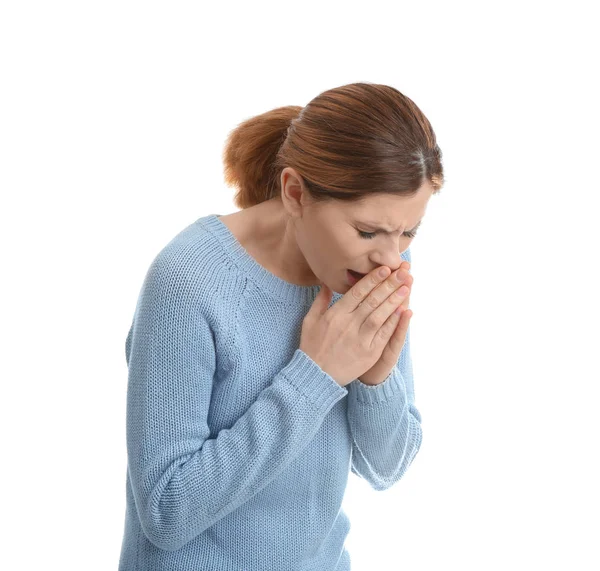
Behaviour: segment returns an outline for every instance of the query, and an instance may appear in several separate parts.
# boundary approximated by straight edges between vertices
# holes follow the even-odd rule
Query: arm
[[[355,474],[364,479],[376,490],[384,490],[390,487],[401,478],[408,468],[419,450],[422,439],[421,416],[414,404],[414,398],[410,357],[408,352],[409,336],[407,331],[405,346],[397,364],[384,382],[374,386],[365,385],[357,379],[348,385],[348,419],[353,441],[351,470]]]
[[[406,334],[405,343],[397,362],[385,381],[377,385],[369,386],[357,379],[348,385],[348,419],[353,441],[351,470],[355,474],[364,479],[376,490],[383,490],[389,488],[402,477],[412,462],[420,447],[422,439],[421,416],[414,404],[414,388],[412,364],[410,349],[410,325]],[[410,250],[403,253],[403,258],[410,262]]]
[[[143,531],[152,543],[165,550],[178,549],[262,490],[300,453],[314,436],[331,407],[347,394],[347,389],[339,385],[305,353],[297,349],[286,366],[274,376],[272,382],[230,429],[221,430],[215,438],[209,438],[207,419],[216,364],[214,338],[207,311],[193,291],[193,279],[168,259],[159,256],[152,264],[143,284],[128,341],[127,446],[129,475]]]

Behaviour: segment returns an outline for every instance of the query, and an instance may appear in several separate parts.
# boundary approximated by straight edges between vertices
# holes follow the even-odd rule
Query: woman
[[[201,570],[214,571],[349,570],[351,557],[343,545],[351,524],[341,507],[350,470],[377,490],[386,490],[401,478],[419,450],[422,435],[420,414],[415,405],[409,340],[410,246],[430,199],[443,185],[441,154],[429,121],[411,100],[390,86],[357,82],[326,91],[303,108],[292,106],[275,109],[241,123],[230,135],[224,151],[225,180],[239,188],[234,200],[240,211],[232,214],[203,216],[177,234],[154,258],[143,283],[125,346],[128,366],[126,515],[120,571]]]

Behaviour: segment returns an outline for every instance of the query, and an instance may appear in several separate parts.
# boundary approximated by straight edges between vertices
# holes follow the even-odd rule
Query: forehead
[[[354,220],[375,223],[380,226],[394,229],[400,226],[410,226],[420,220],[423,216],[431,193],[418,191],[415,195],[408,197],[386,194],[370,195],[361,201],[345,204],[344,214]]]

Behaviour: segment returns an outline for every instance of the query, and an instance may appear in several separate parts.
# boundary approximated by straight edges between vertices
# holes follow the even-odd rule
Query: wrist
[[[359,377],[357,380],[363,384],[370,386],[375,386],[382,383],[385,379],[378,380]]]

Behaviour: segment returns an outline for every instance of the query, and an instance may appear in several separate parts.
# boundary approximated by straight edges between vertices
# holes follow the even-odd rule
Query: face
[[[339,201],[317,203],[312,201],[306,192],[300,191],[301,183],[286,179],[290,186],[282,192],[295,234],[295,240],[305,262],[304,274],[307,280],[314,278],[314,283],[324,282],[335,292],[346,293],[355,282],[348,274],[348,269],[365,274],[382,265],[388,266],[393,272],[402,262],[400,255],[409,247],[417,232],[416,228],[424,216],[428,202],[433,193],[433,188],[430,183],[425,183],[413,197],[403,197],[386,194],[371,195],[359,202],[352,203]]]

